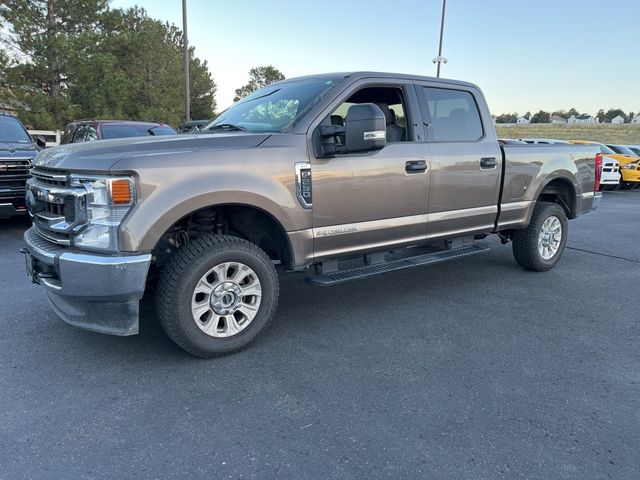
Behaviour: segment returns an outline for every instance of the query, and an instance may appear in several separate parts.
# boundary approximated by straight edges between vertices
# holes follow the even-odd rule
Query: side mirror
[[[46,148],[46,142],[45,138],[41,135],[39,135],[35,137],[35,141],[37,146],[42,149]]]
[[[377,150],[382,149],[386,143],[386,120],[383,112],[378,106],[372,103],[352,105],[348,110],[345,123],[345,148],[347,152],[355,152]]]

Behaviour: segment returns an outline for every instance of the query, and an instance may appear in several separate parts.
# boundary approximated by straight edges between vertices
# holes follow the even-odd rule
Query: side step
[[[488,251],[491,249],[480,245],[471,245],[471,246],[418,255],[359,267],[350,269],[329,271],[330,272],[311,275],[307,277],[307,281],[312,284],[319,286],[326,286],[333,285],[353,280],[365,278],[379,274],[420,266],[439,263]]]

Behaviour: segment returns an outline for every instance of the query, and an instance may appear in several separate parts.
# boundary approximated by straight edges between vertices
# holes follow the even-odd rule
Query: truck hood
[[[244,149],[258,146],[268,138],[271,134],[256,134],[236,132],[232,133],[184,135],[175,135],[155,137],[140,137],[123,139],[105,140],[64,145],[47,149],[39,153],[33,162],[34,166],[67,170],[78,172],[106,172],[121,160],[159,155],[176,154],[186,154],[193,151],[203,152],[209,150]]]
[[[0,142],[0,158],[31,159],[37,154],[38,150],[34,143]]]

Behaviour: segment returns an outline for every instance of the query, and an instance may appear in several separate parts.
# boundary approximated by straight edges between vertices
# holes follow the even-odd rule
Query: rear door
[[[431,179],[428,204],[428,238],[449,237],[464,234],[491,231],[497,216],[502,166],[502,156],[484,100],[479,90],[465,86],[424,81],[416,83],[416,92],[427,130],[427,143],[431,165]]]

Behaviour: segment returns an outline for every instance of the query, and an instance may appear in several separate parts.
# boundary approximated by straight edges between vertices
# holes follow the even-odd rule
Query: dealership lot
[[[169,341],[153,320],[153,310],[147,298],[140,336],[118,338],[94,334],[65,325],[51,310],[41,288],[30,284],[24,272],[20,235],[29,224],[24,218],[0,224],[0,407],[0,479],[35,478],[341,478],[638,478],[640,474],[640,309],[638,305],[640,280],[640,191],[605,192],[601,208],[570,223],[569,247],[557,267],[546,273],[524,272],[513,261],[510,247],[491,239],[492,252],[463,261],[404,271],[328,289],[308,286],[299,274],[283,278],[280,306],[273,326],[248,351],[211,361],[192,358]]]

